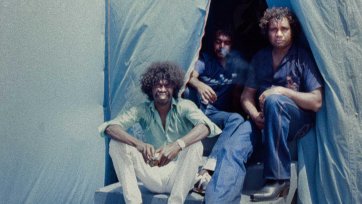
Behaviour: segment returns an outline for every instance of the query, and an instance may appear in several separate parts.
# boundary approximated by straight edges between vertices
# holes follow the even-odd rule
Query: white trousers
[[[142,203],[142,199],[140,191],[137,184],[137,178],[143,183],[146,188],[155,193],[170,193],[168,203],[173,204],[183,204],[188,193],[192,188],[195,182],[195,176],[202,161],[203,146],[201,142],[198,142],[186,148],[179,153],[177,159],[162,167],[151,167],[145,163],[142,154],[134,147],[111,139],[110,143],[109,152],[114,165],[115,171],[123,189],[123,193],[126,204],[137,204]]]

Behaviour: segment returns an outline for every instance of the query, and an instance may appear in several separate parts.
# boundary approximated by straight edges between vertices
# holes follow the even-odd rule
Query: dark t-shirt
[[[322,87],[322,80],[315,63],[310,54],[306,50],[295,45],[292,45],[285,57],[282,60],[276,71],[273,71],[272,48],[268,47],[260,51],[254,56],[252,60],[247,82],[246,82],[245,86],[252,88],[257,89],[257,97],[267,89],[273,86],[282,86],[301,92],[309,92],[321,87]]]
[[[218,109],[224,111],[229,111],[232,106],[232,96],[235,86],[243,86],[246,80],[248,69],[248,64],[244,57],[240,53],[236,51],[232,51],[227,57],[227,62],[225,68],[219,63],[215,57],[206,53],[202,54],[201,57],[197,63],[195,69],[199,74],[199,80],[211,87],[217,95],[217,100],[212,105]]]

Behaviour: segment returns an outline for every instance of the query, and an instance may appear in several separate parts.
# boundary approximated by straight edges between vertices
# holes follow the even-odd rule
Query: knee
[[[223,147],[221,151],[225,158],[224,159],[234,160],[239,163],[239,166],[241,166],[245,163],[246,163],[253,151],[253,146],[251,142],[244,141],[242,144],[237,144],[229,142]]]
[[[279,103],[281,99],[282,95],[274,94],[273,95],[269,95],[271,96],[266,97],[265,101],[265,105],[275,105]]]
[[[230,124],[234,124],[238,125],[242,124],[245,120],[240,114],[236,113],[231,113],[227,119],[226,121],[226,125]]]
[[[197,142],[189,146],[185,149],[187,152],[187,153],[195,155],[202,157],[203,151],[203,146],[201,142],[199,142],[201,141]]]
[[[282,107],[283,103],[282,103],[285,97],[286,96],[275,94],[268,96],[265,100],[264,106],[264,110],[267,111],[276,110],[281,107]]]
[[[117,141],[113,139],[111,139],[109,145],[109,153],[112,158],[114,156],[112,155],[126,154],[127,152],[127,147],[128,145],[124,143]]]

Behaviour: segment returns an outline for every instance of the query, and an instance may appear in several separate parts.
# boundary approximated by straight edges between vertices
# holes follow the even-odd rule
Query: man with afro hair
[[[137,184],[137,179],[143,183],[146,188],[155,193],[170,193],[168,203],[184,203],[186,197],[188,193],[194,185],[194,177],[197,172],[202,159],[203,148],[200,140],[208,136],[214,136],[220,134],[221,130],[213,123],[190,101],[178,98],[179,91],[183,83],[184,72],[175,64],[170,62],[157,62],[150,65],[141,76],[141,89],[143,93],[147,95],[149,100],[127,110],[121,112],[116,118],[101,125],[99,128],[101,135],[108,135],[111,139],[109,152],[113,162],[118,179],[122,185],[124,198],[126,203],[142,203],[142,197]],[[144,131],[144,141],[138,139],[126,132],[131,126],[138,122]]]

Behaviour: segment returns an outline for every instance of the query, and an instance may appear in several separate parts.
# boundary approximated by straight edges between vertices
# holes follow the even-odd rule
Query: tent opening
[[[217,28],[227,28],[233,31],[234,39],[233,48],[239,51],[249,60],[258,50],[267,45],[267,41],[263,37],[258,26],[258,22],[267,7],[267,4],[265,0],[224,0],[226,1],[215,0],[211,1],[211,2],[205,30],[205,34],[202,40],[202,45],[201,52],[206,51],[210,51],[212,47],[213,34]]]

